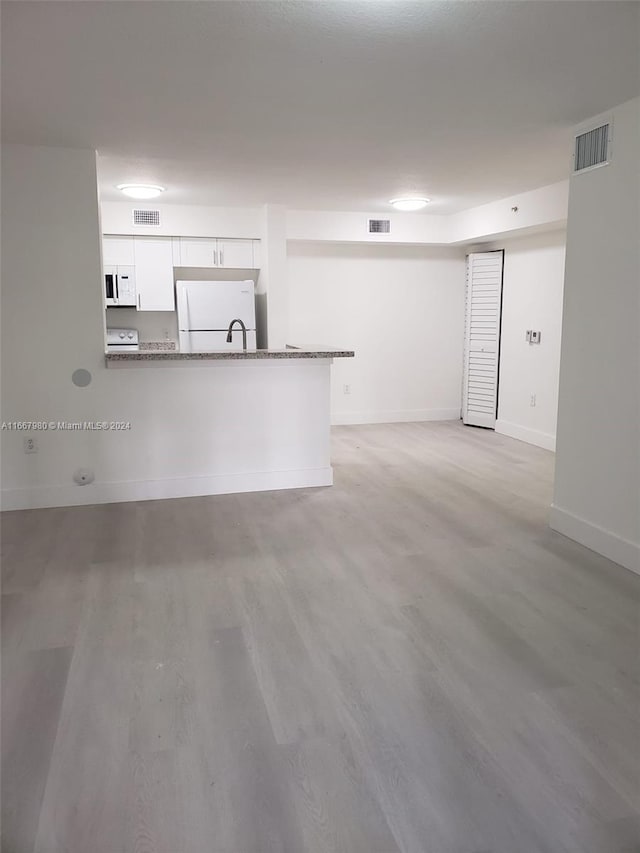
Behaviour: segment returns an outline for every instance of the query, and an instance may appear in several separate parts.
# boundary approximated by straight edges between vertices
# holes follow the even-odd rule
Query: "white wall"
[[[640,343],[639,339],[640,291],[640,98],[613,109],[613,149],[611,164],[572,177],[570,184],[558,425],[555,493],[551,524],[556,529],[628,567],[640,571]]]
[[[447,244],[449,237],[449,216],[424,213],[409,213],[395,212],[391,206],[388,213],[373,213],[345,211],[288,210],[286,216],[286,233],[289,240],[309,241],[314,240],[333,242],[366,242],[374,244],[400,243],[415,244]],[[368,218],[377,219],[390,219],[390,234],[368,234]]]
[[[110,328],[133,328],[138,330],[140,342],[158,342],[166,340],[178,342],[177,316],[176,312],[168,312],[138,311],[134,308],[113,307],[106,309],[106,325]]]
[[[503,293],[499,395],[496,431],[551,450],[555,449],[561,338],[562,304],[566,235],[564,230],[503,241],[494,247],[505,249]],[[532,345],[525,340],[526,329],[541,330],[541,343]],[[535,406],[531,406],[531,396],[535,394]]]
[[[363,423],[458,418],[460,414],[464,312],[465,264],[463,249],[294,242],[288,243],[289,314],[289,341],[354,348],[356,358],[335,361],[332,377],[332,419],[334,423]],[[343,393],[343,385],[350,386],[350,394]]]
[[[328,415],[329,367],[325,362],[234,362],[112,370],[105,367],[100,241],[95,156],[93,151],[7,145],[2,149],[2,420],[7,421],[130,421],[131,429],[120,431],[34,431],[39,452],[25,455],[23,448],[24,431],[1,431],[3,508],[82,503],[322,484],[330,482]],[[95,470],[94,485],[74,486],[72,473],[82,466]],[[70,379],[76,368],[89,369],[94,379],[88,387],[78,389]]]
[[[97,375],[104,361],[104,311],[101,292],[100,239],[98,216],[95,156],[93,151],[2,145],[2,420],[66,420],[70,415],[89,419],[93,391],[76,388],[71,381],[72,371],[82,367]],[[36,454],[23,454],[23,432],[2,431],[2,486],[25,487],[65,475],[69,480],[74,469],[88,461],[90,434],[81,434],[72,444],[63,436],[36,435],[42,449]]]
[[[165,204],[160,198],[147,201],[104,202],[100,204],[102,232],[106,234],[136,234],[156,236],[160,235],[167,236],[217,237],[256,239],[261,236],[261,210],[257,208],[234,208],[192,205]],[[139,226],[132,227],[132,212],[134,208],[151,209],[160,209],[161,226],[146,228]]]
[[[286,212],[283,206],[276,205],[265,205],[263,209],[262,228],[261,268],[256,291],[256,318],[258,347],[276,349],[283,348],[290,342],[287,337],[288,327],[288,298],[286,224]]]
[[[449,215],[440,215],[432,213],[399,213],[390,208],[388,213],[374,213],[341,211],[288,210],[286,216],[287,239],[300,241],[363,242],[374,244],[442,245],[463,244],[526,232],[556,228],[566,223],[568,196],[568,180],[560,182]],[[368,217],[390,219],[390,234],[369,234],[367,228]]]
[[[566,222],[568,201],[568,180],[560,182],[453,214],[449,218],[448,238],[450,243],[468,243],[476,240],[512,234],[525,229],[547,229],[562,226]]]

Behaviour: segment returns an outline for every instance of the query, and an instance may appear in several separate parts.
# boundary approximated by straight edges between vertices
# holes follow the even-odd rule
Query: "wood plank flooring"
[[[640,578],[547,529],[554,457],[546,451],[456,422],[339,427],[333,430],[334,488],[9,513],[3,514],[3,615],[2,853],[640,853],[640,672],[638,662]]]

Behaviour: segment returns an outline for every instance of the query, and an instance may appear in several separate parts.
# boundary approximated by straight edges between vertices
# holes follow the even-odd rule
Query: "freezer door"
[[[238,319],[243,321],[247,329],[255,329],[255,301],[253,281],[180,281],[176,283],[179,331],[206,331],[227,330],[231,320]]]
[[[226,341],[227,333],[223,331],[214,332],[194,331],[179,331],[179,348],[181,352],[196,352],[237,351],[243,349],[243,339],[241,329],[236,326],[233,332],[231,344]],[[256,350],[256,334],[253,330],[247,332],[247,350]]]

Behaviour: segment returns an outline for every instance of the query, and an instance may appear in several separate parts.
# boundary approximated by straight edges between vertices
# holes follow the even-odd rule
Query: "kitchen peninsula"
[[[132,352],[109,352],[105,355],[109,384],[116,388],[126,383],[131,432],[109,438],[119,449],[119,459],[129,458],[130,467],[156,471],[153,481],[137,476],[124,483],[124,471],[115,496],[111,488],[109,499],[130,500],[195,496],[333,485],[330,451],[330,375],[333,358],[353,358],[354,351],[322,346],[289,346],[284,349],[187,352],[169,349],[142,349]],[[147,461],[132,458],[127,444],[143,448]],[[85,488],[96,493],[94,500],[101,500],[93,484]]]
[[[299,347],[289,346],[284,349],[229,350],[205,352],[183,352],[173,349],[141,349],[129,352],[106,352],[107,367],[119,366],[123,363],[141,362],[209,361],[216,360],[253,360],[276,359],[330,359],[340,357],[353,357],[355,353],[349,350],[340,350],[323,347]]]

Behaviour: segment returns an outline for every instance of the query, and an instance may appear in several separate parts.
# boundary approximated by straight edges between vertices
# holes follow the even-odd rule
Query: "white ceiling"
[[[389,198],[407,193],[427,194],[434,200],[428,212],[447,213],[561,180],[570,170],[571,126],[640,93],[640,4],[636,2],[399,2],[186,2],[2,2],[2,128],[5,141],[98,149],[102,198],[122,198],[113,185],[138,180],[166,185],[162,202],[249,205],[271,202],[299,208],[385,210]]]

